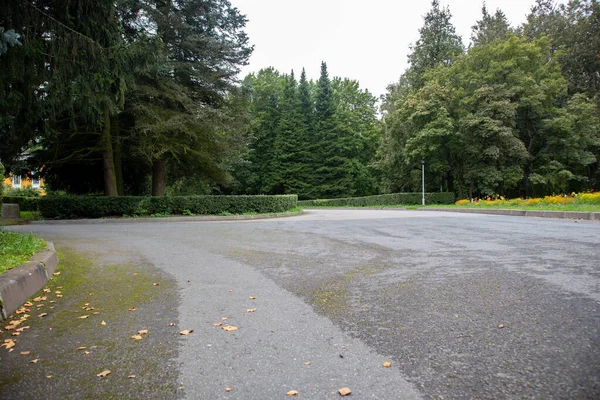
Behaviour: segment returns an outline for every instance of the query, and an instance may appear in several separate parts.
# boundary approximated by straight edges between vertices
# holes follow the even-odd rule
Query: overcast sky
[[[409,45],[418,39],[418,30],[423,24],[423,17],[430,8],[431,0],[230,0],[248,19],[246,30],[255,49],[248,66],[243,69],[243,75],[271,65],[283,73],[288,73],[293,69],[298,77],[301,69],[305,68],[309,79],[318,79],[321,60],[327,62],[330,77],[337,76],[358,80],[361,86],[378,96],[385,93],[385,89],[388,84],[396,81],[406,68]],[[481,16],[482,0],[439,0],[442,6],[449,6],[453,17],[452,21],[464,44],[468,44],[472,26]],[[489,13],[499,8],[504,12],[512,25],[516,26],[524,22],[534,0],[486,0]]]

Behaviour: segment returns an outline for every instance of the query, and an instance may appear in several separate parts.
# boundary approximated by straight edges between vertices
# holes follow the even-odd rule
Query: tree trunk
[[[116,181],[112,140],[111,133],[111,119],[108,111],[105,111],[103,116],[104,124],[102,135],[103,157],[104,184],[106,196],[118,196]]]
[[[152,167],[152,196],[164,196],[165,192],[165,169],[166,164],[165,160],[154,160]]]
[[[116,182],[117,192],[119,196],[124,196],[124,187],[122,165],[122,142],[120,136],[120,129],[119,120],[118,116],[111,118],[111,123],[112,137],[114,141],[114,162]]]

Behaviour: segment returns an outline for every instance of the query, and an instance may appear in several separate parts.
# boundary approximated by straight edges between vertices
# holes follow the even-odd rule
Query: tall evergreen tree
[[[513,31],[504,13],[499,9],[492,15],[488,13],[485,2],[482,7],[482,18],[476,22],[476,23],[472,28],[471,41],[473,46],[490,43],[497,40],[503,40],[507,39],[509,33]]]
[[[432,0],[430,11],[424,17],[424,24],[419,30],[419,38],[415,45],[411,47],[411,52],[408,56],[409,68],[409,75],[412,86],[416,88],[422,87],[424,83],[423,75],[427,70],[435,67],[440,64],[450,65],[455,57],[463,53],[464,49],[461,38],[455,32],[455,28],[450,21],[452,16],[448,7],[440,9],[439,0]]]

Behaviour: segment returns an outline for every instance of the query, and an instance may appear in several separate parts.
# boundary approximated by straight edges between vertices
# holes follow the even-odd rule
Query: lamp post
[[[425,181],[424,162],[424,158],[422,161],[422,206],[425,206]]]

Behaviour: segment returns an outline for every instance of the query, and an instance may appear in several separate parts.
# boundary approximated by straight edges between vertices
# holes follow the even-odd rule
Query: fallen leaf
[[[108,370],[105,370],[100,373],[96,375],[99,377],[105,377],[112,372]]]
[[[193,332],[195,331],[193,330],[182,330],[184,331],[180,331],[179,334],[182,335],[188,335]]]
[[[391,362],[386,362],[388,361],[384,362],[383,363],[382,365],[384,365],[382,366],[388,368],[392,366]]]
[[[153,283],[153,286],[159,286],[159,283]]]
[[[133,339],[137,341],[144,339],[141,337],[143,336],[138,335],[134,335],[130,337],[132,338],[130,339]]]
[[[88,351],[83,352],[87,355],[88,354],[90,354],[90,352]]]
[[[52,375],[47,375],[46,377],[47,379],[51,379],[52,377]]]
[[[300,393],[296,390],[291,390],[286,393],[287,396],[296,396]]]
[[[136,378],[136,375],[129,375],[127,378],[131,379]]]
[[[52,274],[55,276],[57,276],[61,274],[61,272],[56,272]]]
[[[137,309],[135,307],[131,307],[127,310],[130,311],[134,311]]]
[[[108,324],[104,321],[102,321],[101,324],[103,326],[107,325]]]
[[[9,324],[15,327],[21,324],[23,322],[19,320],[12,320],[14,321],[10,321]]]
[[[309,362],[306,362],[303,364],[307,365],[311,365],[311,364],[310,360]]]
[[[31,360],[30,363],[36,363],[40,360],[38,359],[33,359],[35,360]]]
[[[43,289],[43,292],[45,293],[49,293],[52,291],[49,289]]]
[[[9,325],[10,326],[5,326],[4,329],[7,330],[14,330],[15,328],[15,326]]]
[[[230,293],[234,292],[232,291],[234,290],[229,290]]]
[[[232,390],[232,389],[228,387],[226,388],[225,389],[226,392],[231,392]]]
[[[137,276],[139,274],[136,272],[131,274],[134,276]]]
[[[99,315],[101,313],[96,311],[91,314],[95,315]]]
[[[63,292],[56,290],[58,291],[53,292],[56,294],[60,294]]]
[[[218,323],[211,324],[216,327],[222,326],[222,322],[218,322]]]
[[[252,313],[256,311],[258,309],[256,308],[252,309],[247,309],[246,312],[248,313]]]
[[[57,298],[61,298],[64,296],[61,294],[57,294],[56,296]]]
[[[85,319],[89,318],[89,315],[81,315],[83,316],[79,316],[78,319]]]
[[[18,332],[15,332],[10,335],[14,336],[18,336],[22,333]]]
[[[221,318],[222,321],[225,321],[229,319],[226,317]]]
[[[22,355],[28,355],[32,352],[30,351],[23,351],[19,353]]]
[[[87,348],[86,346],[81,346],[76,349],[78,350],[83,350]]]
[[[175,326],[177,325],[173,322],[171,322],[170,321],[169,326]]]
[[[148,330],[139,330],[138,333],[140,335],[148,334]]]
[[[232,326],[225,326],[223,327],[222,328],[222,329],[228,332],[238,330],[238,327]]]
[[[28,302],[24,303],[25,308],[26,307],[30,307],[33,306],[33,303],[29,302]]]
[[[11,349],[8,350],[9,353],[14,351],[15,350],[11,348]]]
[[[249,298],[253,300],[257,299],[256,298],[256,296],[250,296]]]
[[[346,396],[351,394],[352,392],[353,391],[349,388],[345,387],[338,390],[339,394],[342,396]]]
[[[499,330],[500,329],[504,328],[504,326],[505,325],[501,324],[499,325],[498,326]]]
[[[48,315],[47,313],[42,313],[38,316],[40,317],[44,317]]]

